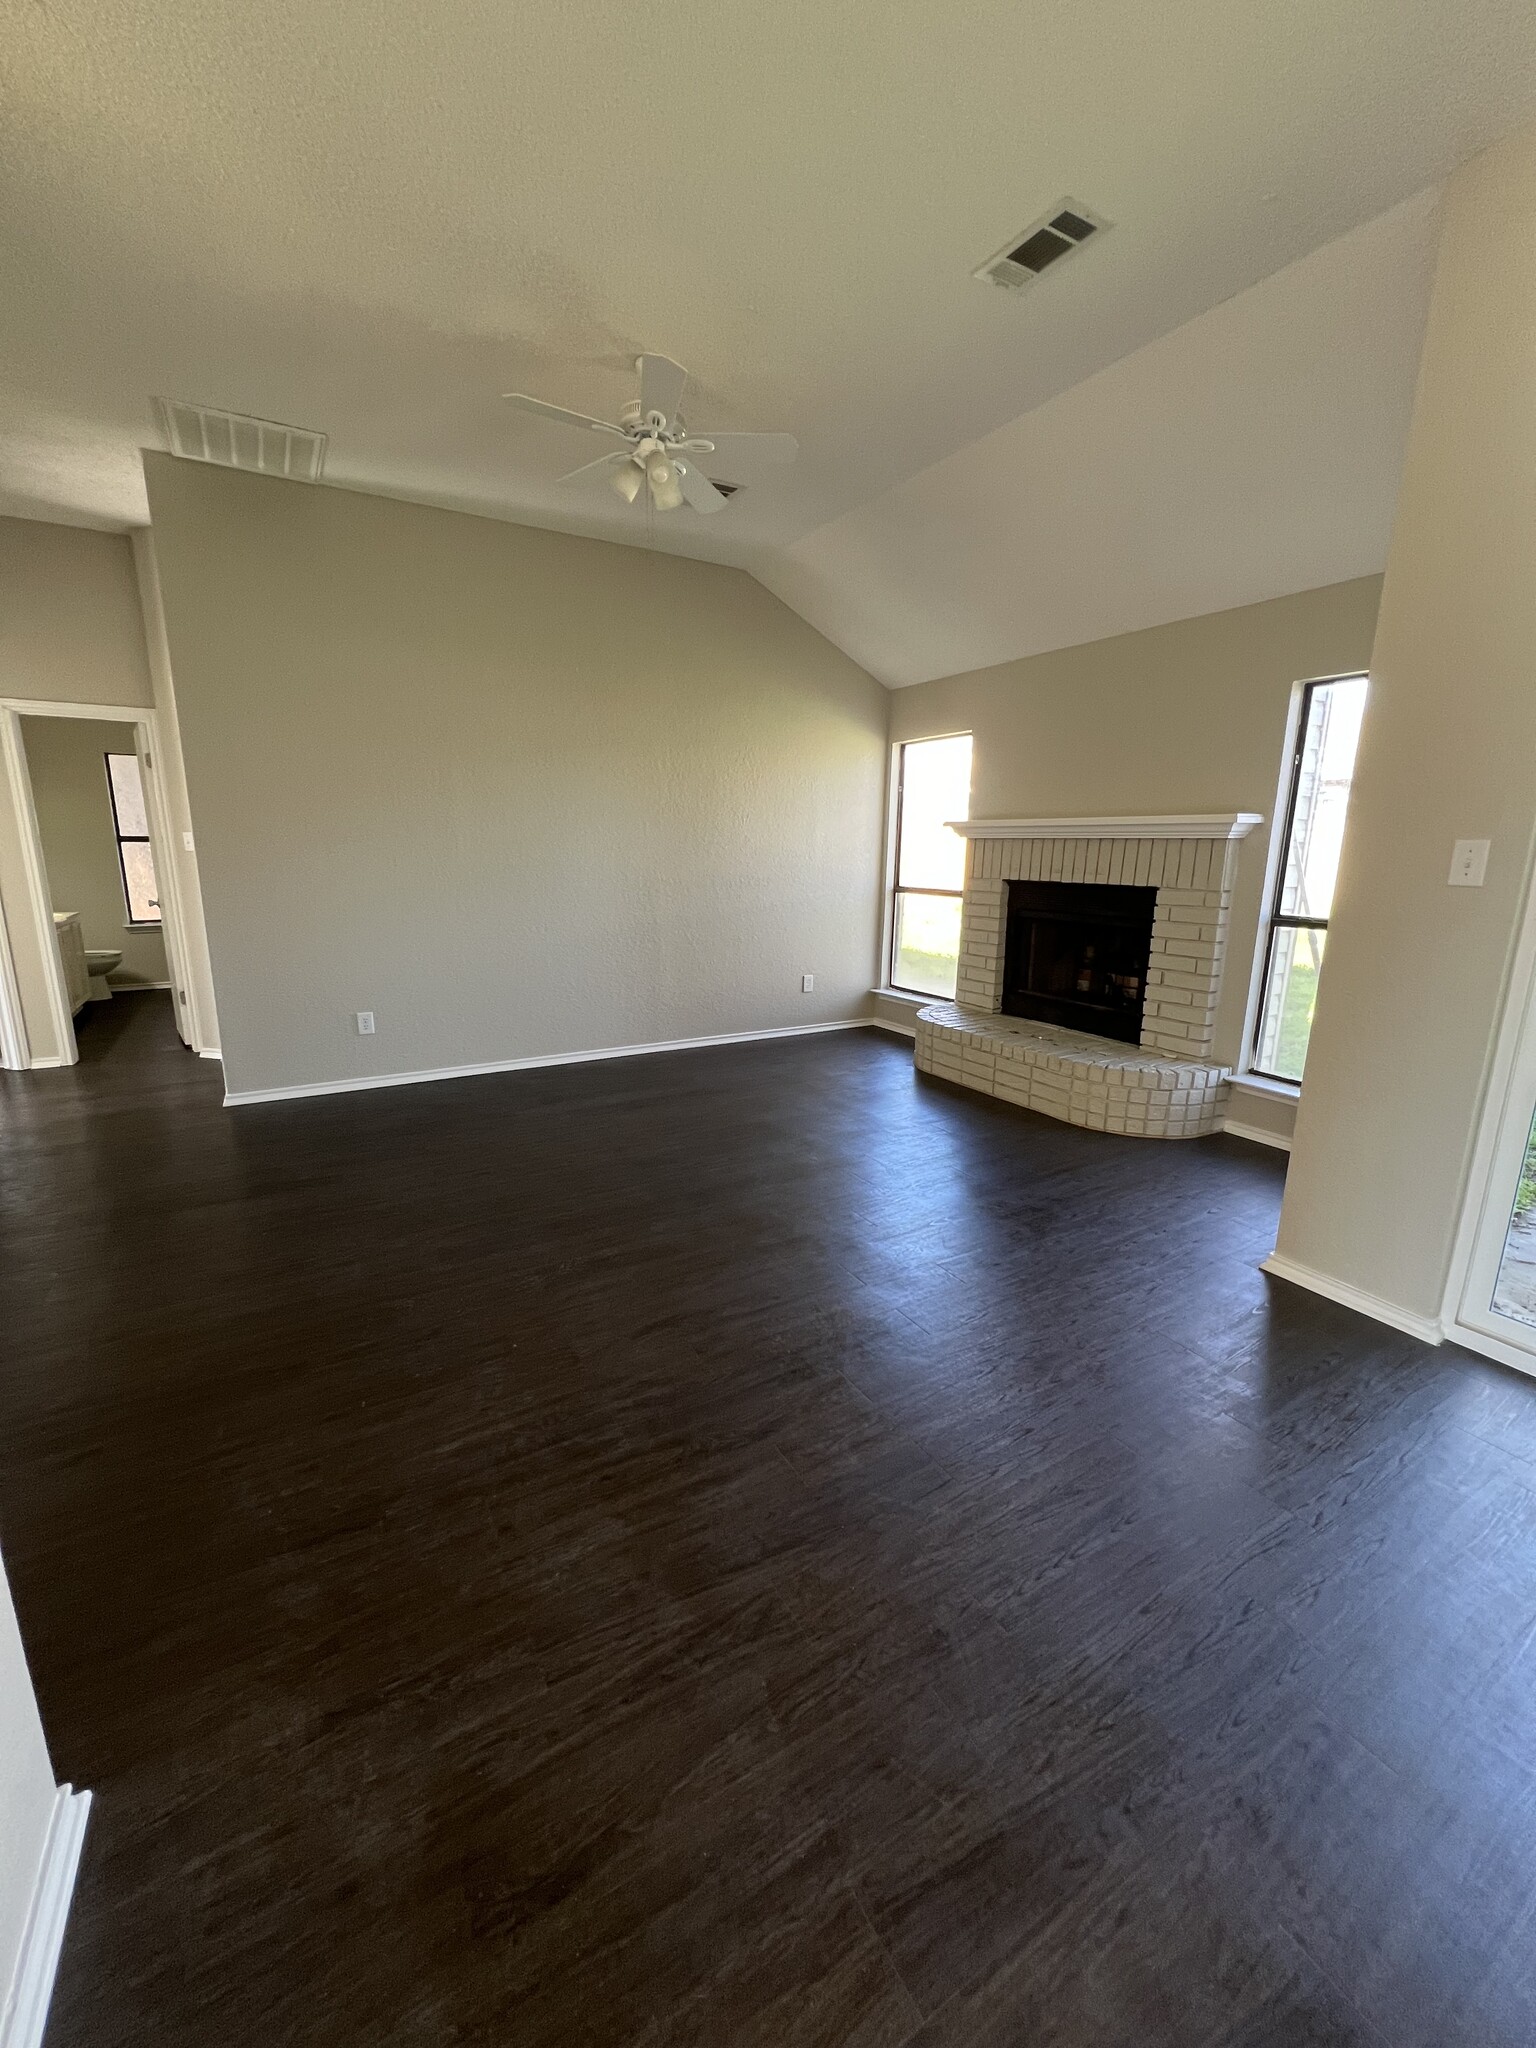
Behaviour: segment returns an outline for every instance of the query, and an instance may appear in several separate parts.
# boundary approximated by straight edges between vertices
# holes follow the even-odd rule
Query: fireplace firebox
[[[1138,1044],[1140,1037],[1157,892],[1156,888],[1014,879],[1008,883],[1005,956],[1001,1009],[1006,1013]]]

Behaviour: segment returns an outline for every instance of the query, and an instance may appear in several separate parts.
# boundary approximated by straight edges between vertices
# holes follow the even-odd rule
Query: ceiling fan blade
[[[544,402],[523,393],[504,393],[502,399],[520,410],[567,425],[617,436],[622,439],[628,439],[624,428]]]
[[[596,459],[560,476],[556,481],[563,484],[610,469],[617,463],[623,463],[632,459],[626,451],[617,449],[608,452]]]
[[[728,501],[703,472],[687,461],[674,457],[674,462],[684,499],[696,511],[705,515],[723,510]]]
[[[639,357],[637,365],[640,376],[640,408],[642,420],[648,420],[653,413],[659,413],[669,425],[675,421],[680,405],[687,372],[678,364],[663,356],[646,354]]]
[[[711,443],[715,454],[720,458],[720,465],[727,473],[739,464],[786,464],[794,459],[798,451],[798,443],[795,437],[787,433],[700,433],[698,437]]]

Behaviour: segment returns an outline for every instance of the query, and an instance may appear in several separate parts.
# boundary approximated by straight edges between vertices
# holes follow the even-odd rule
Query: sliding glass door
[[[1536,992],[1523,1004],[1523,1015],[1502,1049],[1506,1081],[1494,1101],[1474,1172],[1474,1198],[1478,1212],[1471,1218],[1464,1284],[1456,1320],[1471,1343],[1536,1373]]]

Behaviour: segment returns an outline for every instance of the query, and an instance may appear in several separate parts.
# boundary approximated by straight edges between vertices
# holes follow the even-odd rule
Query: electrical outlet
[[[802,976],[802,992],[808,994],[814,992],[815,976],[809,973]]]
[[[361,1011],[356,1014],[356,1028],[359,1035],[372,1035],[375,1031],[375,1020],[373,1011]]]
[[[194,837],[192,831],[184,831],[182,835],[184,848],[189,853],[195,851],[194,842]]]
[[[1448,881],[1449,886],[1480,887],[1484,884],[1491,842],[1487,840],[1459,840],[1454,844],[1452,861]]]

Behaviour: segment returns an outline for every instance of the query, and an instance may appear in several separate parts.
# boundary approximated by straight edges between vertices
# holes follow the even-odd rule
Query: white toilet
[[[111,1000],[113,992],[106,977],[120,965],[123,957],[121,950],[86,948],[85,959],[89,975],[89,987],[88,1000],[95,1001]]]

